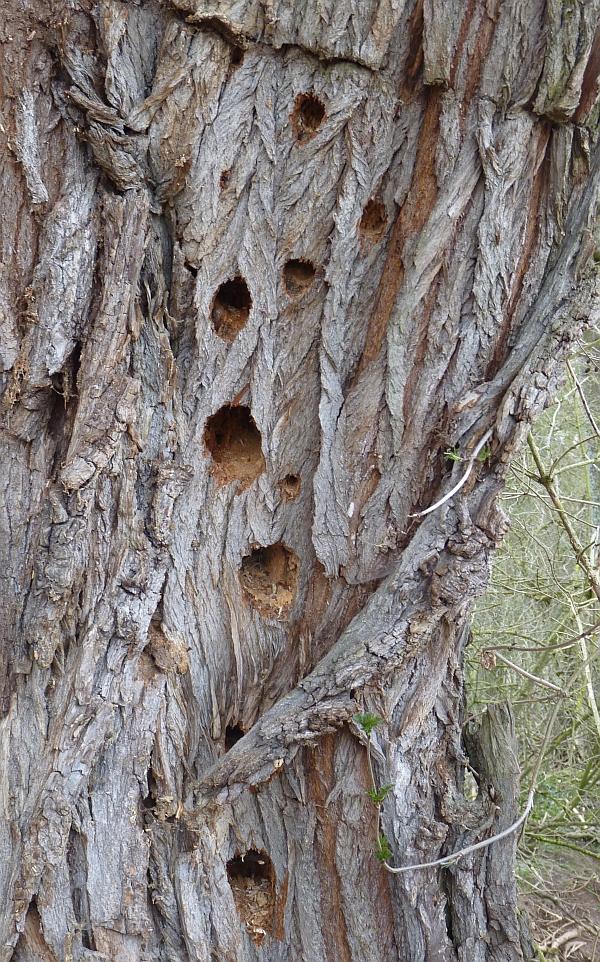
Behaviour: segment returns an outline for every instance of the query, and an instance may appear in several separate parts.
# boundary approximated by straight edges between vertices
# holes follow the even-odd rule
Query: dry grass
[[[522,905],[528,913],[533,938],[537,946],[535,960],[543,962],[600,962],[600,864],[595,860],[576,855],[551,852],[550,849],[536,853],[535,861],[529,862],[522,860],[519,873]]]

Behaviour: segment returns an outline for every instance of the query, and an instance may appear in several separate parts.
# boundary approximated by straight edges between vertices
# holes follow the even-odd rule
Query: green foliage
[[[477,460],[482,463],[484,463],[492,457],[492,451],[490,445],[486,444],[479,452],[477,456]]]
[[[373,803],[378,806],[383,802],[393,787],[392,783],[376,788],[374,787],[368,790],[367,794]]]
[[[382,719],[378,715],[369,712],[358,714],[353,716],[353,720],[360,726],[369,738],[375,728],[382,723]]]
[[[453,462],[457,462],[463,460],[460,454],[458,444],[454,448],[450,448],[444,451],[444,458],[449,461]]]
[[[387,862],[392,856],[392,852],[385,834],[381,833],[377,836],[377,841],[375,851],[376,858],[381,862]]]

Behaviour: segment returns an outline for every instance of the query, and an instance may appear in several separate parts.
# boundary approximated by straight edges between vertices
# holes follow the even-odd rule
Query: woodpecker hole
[[[238,914],[253,942],[258,945],[262,944],[266,936],[271,934],[273,930],[276,897],[275,888],[275,872],[271,861],[264,851],[250,850],[241,855],[237,855],[227,863],[227,874]]]
[[[296,96],[294,109],[291,116],[294,132],[298,142],[303,143],[315,136],[325,116],[325,106],[319,98],[312,93],[304,93]]]
[[[252,605],[263,614],[270,617],[281,618],[286,616],[294,602],[297,589],[299,563],[297,555],[280,542],[266,547],[257,547],[243,560],[240,570],[240,582]]]
[[[278,484],[282,497],[286,500],[295,500],[299,495],[301,488],[301,478],[297,475],[287,474]]]
[[[230,53],[230,67],[236,67],[242,64],[244,57],[245,51],[243,47],[236,45],[232,45]]]
[[[316,270],[312,263],[306,260],[289,260],[284,267],[283,275],[285,287],[289,296],[295,298],[302,296],[310,287],[314,281]]]
[[[385,206],[381,201],[370,199],[364,209],[359,225],[360,234],[366,239],[375,242],[380,239],[384,232],[387,224],[387,218]]]
[[[248,407],[242,406],[226,405],[208,419],[204,433],[204,439],[206,447],[213,458],[215,475],[221,483],[229,483],[237,480],[246,488],[266,469],[261,447],[261,437]]]
[[[212,319],[215,332],[219,337],[228,342],[232,342],[247,323],[252,305],[252,300],[249,289],[243,277],[237,276],[231,280],[227,281],[219,287],[213,302]]]
[[[245,734],[244,730],[238,725],[234,725],[230,726],[227,726],[225,732],[225,751],[228,752]]]

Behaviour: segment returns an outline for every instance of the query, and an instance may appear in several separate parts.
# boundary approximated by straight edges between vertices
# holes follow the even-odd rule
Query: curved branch
[[[465,484],[469,478],[478,455],[492,435],[493,430],[489,429],[480,440],[476,446],[469,460],[467,468],[463,475],[453,488],[438,501],[423,511],[408,516],[414,518],[423,517],[431,513],[449,501]]]

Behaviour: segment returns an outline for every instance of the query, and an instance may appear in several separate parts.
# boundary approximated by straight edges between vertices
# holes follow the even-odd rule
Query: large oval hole
[[[252,305],[252,298],[247,284],[243,277],[237,276],[227,281],[220,286],[214,298],[212,310],[212,318],[214,329],[218,336],[231,343],[247,323]]]
[[[297,555],[282,542],[265,547],[257,547],[243,560],[240,570],[240,582],[252,605],[263,614],[269,617],[282,618],[286,617],[295,600],[297,588],[299,563]]]
[[[273,929],[276,894],[275,889],[275,873],[271,860],[264,851],[249,850],[243,854],[239,854],[227,862],[227,875],[238,913],[247,930],[250,937],[259,946]]]
[[[222,483],[228,483],[237,480],[245,487],[254,481],[265,469],[265,461],[262,453],[260,433],[247,406],[226,405],[208,419],[204,433],[204,440],[207,448],[213,459],[215,474]]]

